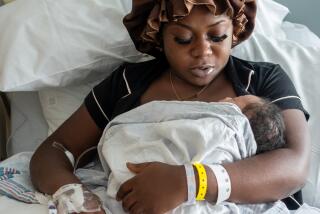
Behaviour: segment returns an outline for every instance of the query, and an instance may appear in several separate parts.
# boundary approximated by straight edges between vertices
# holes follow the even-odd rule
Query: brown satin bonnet
[[[162,24],[166,22],[178,20],[188,15],[194,6],[199,5],[204,5],[215,15],[222,15],[215,11],[217,6],[222,9],[221,11],[232,19],[234,28],[233,33],[233,46],[234,46],[247,39],[251,34],[253,32],[257,7],[256,4],[256,0],[133,0],[132,5],[132,11],[124,17],[123,22],[129,33],[137,49],[141,52],[157,57],[164,55],[161,51],[160,38],[159,32]]]

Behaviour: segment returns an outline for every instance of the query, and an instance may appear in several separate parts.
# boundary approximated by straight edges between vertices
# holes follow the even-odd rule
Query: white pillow
[[[44,118],[43,111],[40,104],[37,92],[12,92],[6,93],[10,102],[11,120],[10,124],[11,133],[8,141],[7,142],[7,154],[10,156],[17,153],[27,151],[34,151],[47,137],[47,133],[48,127],[46,119]]]
[[[289,11],[287,7],[280,4],[272,0],[258,0],[257,3],[257,12],[254,33],[260,33],[260,34],[275,38],[285,38],[285,33],[281,28],[284,18],[288,15]]]
[[[318,36],[314,33],[306,26],[301,24],[293,23],[286,21],[282,23],[282,28],[286,35],[286,38],[289,40],[295,41],[296,42],[303,46],[316,47],[320,47],[320,40]]]
[[[85,97],[96,83],[96,82],[92,83],[88,83],[77,86],[73,86],[57,88],[45,89],[38,92],[41,105],[43,112],[44,117],[48,124],[48,136],[54,132],[70,115],[78,109],[83,102]]]
[[[135,48],[122,22],[122,17],[131,10],[131,0],[29,0],[27,1],[15,1],[0,7],[0,91],[36,90],[47,86],[65,86],[71,84],[77,84],[85,80],[101,79],[106,76],[105,71],[111,71],[124,61],[138,61],[143,56]]]

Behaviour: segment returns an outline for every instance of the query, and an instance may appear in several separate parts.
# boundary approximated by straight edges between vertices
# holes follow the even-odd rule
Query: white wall
[[[290,13],[287,18],[288,21],[303,24],[307,26],[315,33],[319,36],[320,36],[320,10],[319,12],[320,6],[320,0],[275,0],[278,2],[286,6],[290,9]],[[264,0],[259,0],[262,1]]]

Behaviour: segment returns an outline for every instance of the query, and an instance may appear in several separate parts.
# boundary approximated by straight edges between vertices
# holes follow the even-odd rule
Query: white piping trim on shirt
[[[98,101],[96,97],[93,88],[92,91],[91,91],[93,95],[95,101],[101,112],[108,121],[109,123],[110,120],[109,119],[103,110]]]
[[[286,97],[281,97],[276,99],[272,101],[270,101],[270,103],[274,103],[282,100],[289,99],[293,99],[291,98],[298,99],[301,101],[301,98],[297,96],[284,96]],[[254,74],[254,70],[251,70],[248,77],[248,82],[245,90],[248,92],[249,87],[251,83],[252,77]]]
[[[126,69],[124,68],[123,74],[123,78],[125,82],[128,93],[128,94],[123,96],[122,98],[121,96],[121,99],[126,97],[130,95],[132,94],[130,93],[132,93],[128,82],[126,78],[125,71],[126,73]]]
[[[245,90],[248,92],[249,87],[251,83],[252,76],[254,75],[254,70],[251,70],[249,74],[247,86],[246,86]]]
[[[291,98],[299,99],[301,102],[301,98],[297,96],[284,96],[286,97],[281,97],[274,100],[269,103],[273,103],[286,99],[293,99]]]

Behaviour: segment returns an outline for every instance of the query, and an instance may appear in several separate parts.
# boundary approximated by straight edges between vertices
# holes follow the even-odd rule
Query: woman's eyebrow
[[[173,25],[177,25],[188,29],[191,30],[193,29],[192,26],[179,22],[173,22]],[[225,22],[225,20],[220,20],[216,22],[207,26],[209,28],[213,27],[223,22]]]

